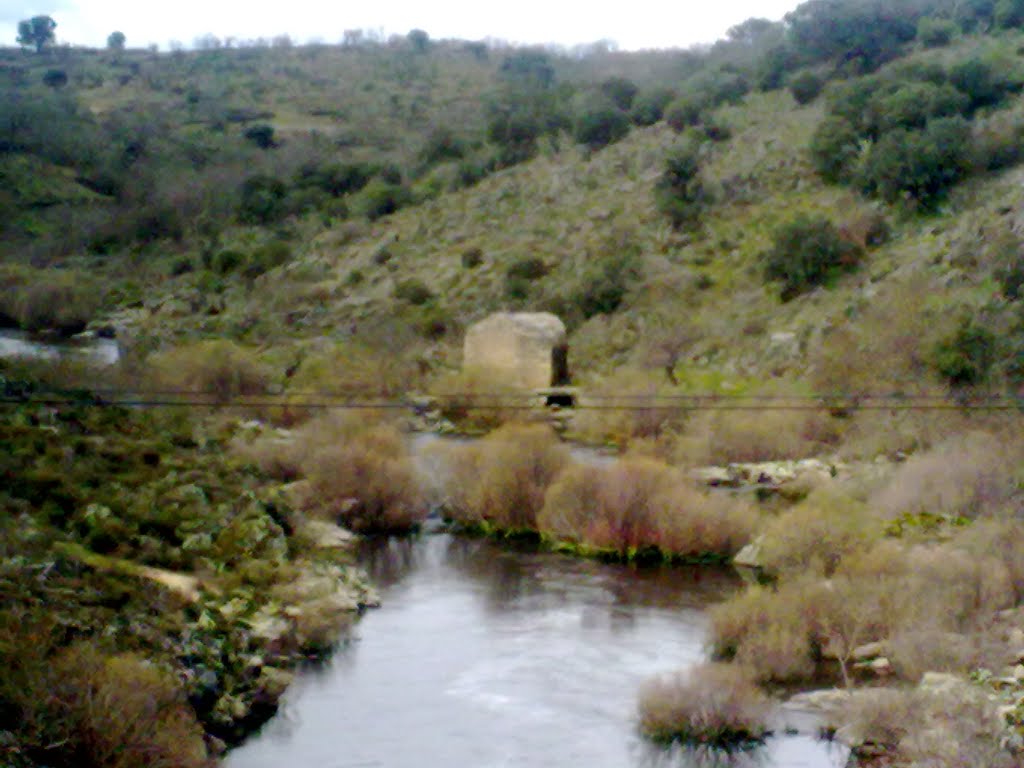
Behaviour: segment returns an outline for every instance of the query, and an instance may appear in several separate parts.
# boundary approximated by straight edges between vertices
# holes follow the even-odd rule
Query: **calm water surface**
[[[34,337],[21,331],[5,329],[0,331],[0,358],[23,357],[44,360],[55,360],[63,358],[83,360],[101,365],[112,365],[119,360],[119,348],[116,340],[92,337],[78,337],[56,343]]]
[[[781,737],[749,755],[724,761],[720,756],[688,752],[669,755],[644,743],[635,732],[635,696],[645,678],[702,660],[707,621],[705,609],[740,586],[731,571],[707,568],[640,570],[499,547],[487,541],[430,534],[414,542],[376,542],[364,551],[364,565],[380,588],[384,607],[367,614],[357,625],[354,636],[326,666],[303,673],[285,697],[281,713],[227,759],[227,768],[462,768],[576,766],[591,768],[718,765],[799,768],[839,768],[847,757],[839,748],[802,735]]]

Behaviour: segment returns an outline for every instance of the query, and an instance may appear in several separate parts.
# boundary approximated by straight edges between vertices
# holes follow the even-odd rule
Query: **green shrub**
[[[677,228],[688,227],[696,225],[701,214],[711,201],[711,197],[702,180],[700,173],[699,148],[692,143],[685,143],[674,150],[666,160],[664,170],[656,184],[654,192],[656,204],[659,210],[671,220],[673,226]]]
[[[861,141],[857,130],[849,121],[841,117],[828,116],[819,124],[812,137],[809,150],[814,167],[824,180],[833,183],[848,182],[854,178],[858,159],[861,151]]]
[[[630,122],[627,114],[610,104],[589,106],[577,117],[574,129],[574,138],[590,150],[595,151],[618,141],[625,137],[629,133]]]
[[[998,339],[992,331],[971,318],[964,318],[954,333],[939,342],[932,350],[932,364],[940,375],[953,387],[975,386],[987,381],[997,357],[997,347]]]
[[[949,81],[969,98],[971,110],[976,110],[983,107],[997,105],[1003,101],[1007,95],[1020,89],[1020,83],[1012,81],[1002,72],[998,71],[994,64],[976,58],[958,63],[949,70]]]
[[[246,263],[247,259],[246,255],[239,251],[231,249],[226,249],[216,254],[212,261],[211,267],[215,273],[224,276],[234,272]]]
[[[1024,297],[1024,245],[1019,237],[1012,232],[1008,232],[996,242],[996,249],[997,264],[994,273],[994,277],[1000,286],[1003,296],[1011,301],[1015,301]]]
[[[932,17],[924,17],[918,22],[917,33],[917,38],[925,48],[943,47],[950,43],[959,30],[955,22],[950,20]]]
[[[407,302],[415,306],[420,306],[425,304],[433,299],[434,295],[427,285],[420,280],[415,278],[411,278],[400,282],[395,287],[393,293],[394,298]]]
[[[815,100],[821,92],[824,86],[822,79],[813,72],[806,70],[795,74],[790,80],[789,85],[790,92],[797,104],[801,105],[805,105]]]
[[[257,248],[250,256],[244,270],[244,275],[251,279],[283,265],[289,262],[292,257],[292,252],[290,247],[287,243],[277,240],[265,244]]]
[[[701,131],[706,138],[714,142],[724,142],[730,140],[733,134],[732,129],[729,124],[723,121],[721,117],[715,114],[706,114],[703,119],[701,127]]]
[[[247,224],[269,224],[281,219],[288,213],[284,203],[287,195],[287,189],[283,182],[273,177],[264,175],[257,175],[249,178],[243,183],[238,213],[240,221]]]
[[[373,175],[373,169],[367,165],[358,163],[348,163],[346,164],[329,164],[325,165],[309,164],[302,166],[296,175],[295,180],[296,186],[305,187],[315,187],[335,197],[360,191],[369,181]]]
[[[443,162],[462,159],[467,151],[466,142],[451,129],[446,127],[439,127],[431,130],[419,152],[420,162],[427,166]]]
[[[42,79],[44,84],[51,88],[61,88],[67,85],[68,81],[68,76],[64,70],[56,69],[49,69],[44,74]]]
[[[461,262],[464,269],[471,269],[475,268],[483,263],[483,251],[478,247],[472,247],[463,252],[461,256]]]
[[[933,119],[923,131],[894,130],[884,135],[871,147],[860,170],[860,185],[866,193],[873,194],[890,203],[909,197],[925,208],[933,207],[947,190],[967,174],[971,166],[970,128],[962,117]]]
[[[638,86],[632,81],[627,78],[616,76],[604,80],[600,85],[600,91],[618,110],[628,113],[632,107],[639,90]]]
[[[1024,25],[1024,2],[1021,0],[997,0],[994,9],[993,19],[997,27],[1005,29],[1018,28]]]
[[[635,98],[630,115],[632,120],[636,125],[643,126],[653,125],[661,120],[669,103],[674,99],[675,95],[673,89],[663,87],[643,90]]]
[[[928,82],[912,82],[874,98],[869,106],[871,115],[867,129],[870,135],[882,135],[897,128],[918,129],[924,128],[930,118],[955,116],[968,111],[969,99],[949,83],[938,85]]]
[[[697,125],[700,121],[703,105],[698,101],[687,95],[676,99],[666,106],[664,110],[664,118],[668,125],[678,132],[683,132],[689,127]]]
[[[523,257],[512,263],[507,269],[506,273],[508,278],[519,278],[532,281],[545,277],[549,271],[547,264],[540,257]]]
[[[271,149],[277,146],[275,139],[275,132],[273,126],[266,124],[257,124],[246,129],[244,133],[244,138],[251,142],[261,149]]]
[[[412,196],[408,188],[402,185],[388,182],[378,178],[370,182],[362,191],[359,208],[361,213],[372,221],[394,213],[412,202]]]
[[[842,239],[838,230],[829,220],[822,217],[812,218],[802,214],[775,231],[772,248],[764,255],[763,260],[766,279],[781,283],[781,300],[787,301],[812,287],[823,284],[841,273],[855,268],[859,263],[862,254],[859,248]]]

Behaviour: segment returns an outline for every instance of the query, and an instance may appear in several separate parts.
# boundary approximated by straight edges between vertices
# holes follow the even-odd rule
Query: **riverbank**
[[[233,459],[214,423],[177,411],[9,404],[0,407],[0,526],[0,666],[6,671],[0,686],[0,708],[5,714],[0,741],[0,763],[17,766],[81,764],[77,755],[102,760],[102,753],[118,752],[130,765],[133,753],[183,766],[202,765],[269,719],[299,665],[328,656],[352,619],[378,599],[353,563],[350,536],[325,523],[311,524],[287,504],[274,481]]]

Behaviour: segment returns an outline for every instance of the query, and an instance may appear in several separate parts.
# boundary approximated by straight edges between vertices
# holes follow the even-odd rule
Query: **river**
[[[104,366],[116,364],[120,355],[119,347],[116,340],[91,336],[79,336],[56,343],[52,339],[35,337],[22,331],[7,329],[2,329],[0,333],[0,358],[13,358],[20,357],[45,360],[76,359]]]
[[[840,768],[847,760],[846,750],[804,734],[781,735],[750,754],[730,757],[684,750],[669,754],[644,742],[635,731],[636,691],[645,678],[703,660],[708,607],[740,587],[735,572],[720,567],[640,569],[497,545],[489,541],[433,534],[414,539],[368,543],[360,558],[381,592],[383,607],[366,614],[327,664],[304,671],[283,699],[282,711],[258,733],[227,756],[226,768],[538,768],[560,766],[596,768],[727,765],[772,768]]]

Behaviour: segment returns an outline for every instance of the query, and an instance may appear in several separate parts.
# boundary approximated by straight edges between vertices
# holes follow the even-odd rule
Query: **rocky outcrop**
[[[494,378],[497,384],[528,389],[542,389],[567,383],[567,348],[565,327],[560,319],[550,313],[496,313],[470,327],[465,336],[463,366],[465,370],[480,371]]]

